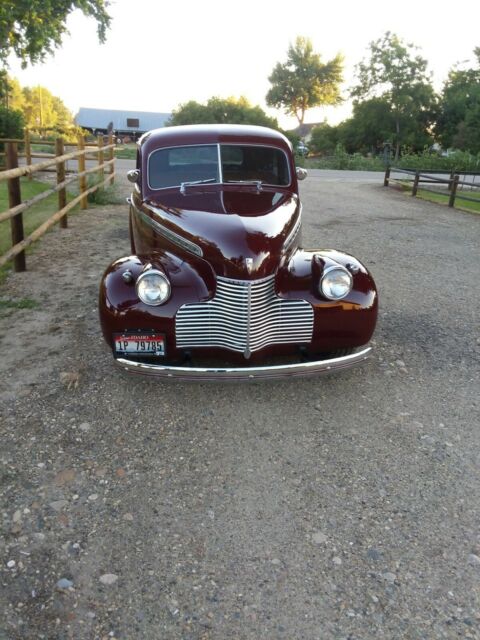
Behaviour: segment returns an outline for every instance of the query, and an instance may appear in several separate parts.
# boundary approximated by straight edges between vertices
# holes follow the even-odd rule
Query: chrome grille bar
[[[183,305],[176,314],[176,343],[178,348],[199,347],[221,347],[234,351],[244,353],[247,358],[253,352],[273,344],[306,343],[311,342],[313,330],[313,307],[305,300],[286,300],[278,297],[275,292],[275,275],[261,280],[253,281],[233,280],[221,277],[217,277],[217,288],[214,298],[206,302]]]

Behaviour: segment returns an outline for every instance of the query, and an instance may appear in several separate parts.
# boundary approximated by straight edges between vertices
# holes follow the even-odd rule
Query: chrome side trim
[[[150,217],[132,205],[134,213],[138,216],[148,225],[158,233],[173,243],[199,257],[203,257],[203,253],[202,248],[165,227],[160,223]],[[158,215],[154,208],[148,207],[154,215]]]
[[[236,368],[216,368],[180,367],[158,364],[150,364],[119,358],[115,360],[116,365],[128,372],[170,379],[192,381],[196,380],[203,381],[242,381],[266,379],[275,379],[310,376],[325,373],[331,373],[361,364],[367,360],[372,349],[368,347],[351,355],[323,360],[283,365]]]

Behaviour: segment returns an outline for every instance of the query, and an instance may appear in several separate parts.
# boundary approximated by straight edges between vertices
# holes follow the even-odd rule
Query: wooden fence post
[[[449,201],[448,206],[450,207],[454,207],[457,189],[459,181],[459,176],[457,173],[454,177],[452,184],[451,182],[451,187]]]
[[[109,183],[112,184],[114,183],[114,162],[113,162],[109,165],[109,169],[110,177]],[[108,139],[108,145],[112,145],[114,142],[114,138],[112,133],[110,133]],[[109,151],[109,160],[114,160],[114,148],[112,147]]]
[[[78,156],[78,172],[81,173],[85,171],[86,167],[85,154],[83,154]],[[87,189],[87,180],[86,176],[81,176],[79,179],[79,190],[80,194],[84,194]],[[85,139],[82,135],[78,135],[78,141],[77,146],[79,151],[85,151]],[[83,210],[87,209],[88,205],[87,196],[83,195],[80,202],[81,209]]]
[[[454,178],[454,170],[451,170],[447,189],[449,191],[451,191]]]
[[[23,215],[20,213],[11,218],[11,230],[12,246],[24,241]],[[8,182],[9,207],[12,208],[22,203],[21,197],[20,180],[18,177],[9,179]],[[17,144],[10,142],[6,144],[6,165],[7,169],[14,169],[18,167],[18,153]],[[14,270],[17,272],[26,271],[25,251],[21,251],[14,259]]]
[[[65,162],[59,162],[56,166],[57,181],[57,185],[65,181]],[[59,210],[63,209],[67,203],[66,190],[65,186],[58,191],[58,200]],[[55,142],[55,153],[56,157],[64,155],[64,143],[61,138],[57,138]],[[60,220],[60,228],[67,228],[68,224],[66,213]]]
[[[412,189],[412,196],[414,196],[415,197],[417,195],[418,187],[420,176],[420,172],[417,170],[415,174],[415,176]]]
[[[32,163],[31,148],[31,141],[30,130],[26,127],[25,126],[24,133],[24,140],[26,164],[29,165]],[[32,180],[33,178],[32,174],[29,174],[28,177],[29,180]]]
[[[98,152],[98,158],[99,172],[98,170],[99,177],[99,181],[102,182],[105,178],[105,173],[103,165],[104,159],[104,154],[103,149],[104,143],[103,134],[97,136]]]
[[[384,186],[387,187],[389,186],[390,170],[390,166],[387,166],[385,172],[384,182]]]

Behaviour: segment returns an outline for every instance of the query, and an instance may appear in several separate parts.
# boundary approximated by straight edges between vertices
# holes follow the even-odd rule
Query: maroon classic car
[[[117,364],[129,371],[185,379],[247,379],[304,375],[341,369],[365,361],[370,349],[367,345],[375,328],[378,301],[375,283],[367,270],[355,257],[330,249],[306,250],[301,247],[301,209],[297,180],[305,178],[306,172],[295,167],[291,143],[280,133],[263,127],[223,125],[169,127],[148,132],[138,142],[136,169],[129,172],[129,178],[134,184],[129,213],[131,255],[118,259],[106,269],[100,288],[100,316],[103,333]]]

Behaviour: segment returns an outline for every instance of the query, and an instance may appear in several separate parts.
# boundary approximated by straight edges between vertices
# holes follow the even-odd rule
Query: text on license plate
[[[134,334],[136,335],[115,335],[115,348],[116,352],[121,353],[141,354],[162,356],[165,355],[165,336],[158,334],[141,335]]]

